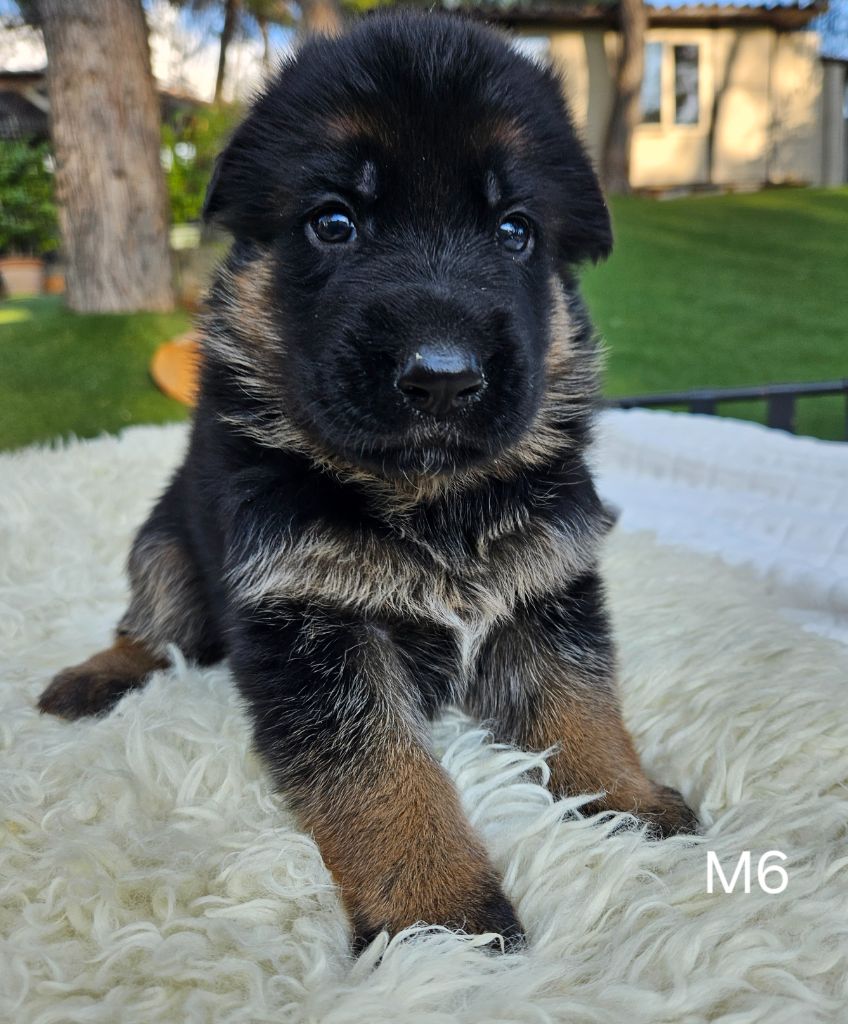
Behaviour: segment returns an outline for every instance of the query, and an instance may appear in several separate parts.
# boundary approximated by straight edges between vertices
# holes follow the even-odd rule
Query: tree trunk
[[[56,162],[56,191],[66,262],[67,302],[72,309],[87,312],[113,312],[172,309],[174,305],[168,237],[168,199],[160,161],[160,115],[150,64],[146,24],[140,0],[38,0],[38,11],[48,58],[47,80],[51,115],[51,133]]]
[[[333,35],[337,34],[341,31],[342,23],[341,9],[338,0],[301,0],[299,5],[302,13],[299,25],[299,31],[302,36],[314,33]]]
[[[616,78],[615,94],[606,137],[602,166],[602,176],[608,192],[630,192],[630,153],[633,130],[640,117],[640,98],[644,67],[644,40],[647,23],[647,12],[642,0],[619,0],[619,16],[621,39],[621,52]]]
[[[714,91],[707,137],[707,153],[708,183],[712,184],[715,174],[717,129],[721,118],[724,98],[729,87],[735,67],[742,38],[741,33],[735,33],[726,61],[721,83]]]
[[[256,18],[262,39],[263,44],[262,63],[266,76],[270,69],[271,63],[271,55],[269,29],[269,25],[267,17],[258,14]]]
[[[215,102],[221,101],[225,81],[227,52],[236,32],[241,5],[241,0],[225,0],[225,17],[220,39],[219,58],[216,79],[214,98]]]

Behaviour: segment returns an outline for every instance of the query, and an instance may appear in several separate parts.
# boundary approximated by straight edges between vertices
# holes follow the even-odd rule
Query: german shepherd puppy
[[[41,710],[72,718],[104,712],[166,662],[169,643],[203,665],[227,657],[253,722],[256,746],[337,880],[358,941],[420,921],[517,938],[521,927],[486,852],[462,813],[455,788],[430,751],[427,721],[452,702],[487,722],[496,738],[537,750],[559,745],[550,763],[556,794],[600,793],[589,811],[633,811],[658,835],[697,830],[696,818],[677,792],[648,779],[622,720],[597,553],[610,524],[584,459],[598,390],[595,340],[574,279],[575,266],[611,250],[607,208],[552,73],[518,54],[494,31],[447,15],[398,13],[368,17],[341,37],[310,40],[267,86],[219,159],[204,211],[235,237],[207,300],[201,391],[187,456],[136,538],[128,564],[133,597],[111,648],[58,675],[40,699]]]

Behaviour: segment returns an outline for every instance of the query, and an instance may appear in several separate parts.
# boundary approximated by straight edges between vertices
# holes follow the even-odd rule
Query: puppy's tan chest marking
[[[236,602],[247,607],[282,602],[312,603],[376,619],[428,621],[451,630],[457,639],[463,665],[469,667],[492,625],[510,618],[517,604],[561,589],[568,581],[592,568],[604,526],[590,519],[567,522],[521,521],[479,543],[476,550],[463,555],[435,549],[413,538],[385,539],[363,531],[341,531],[317,526],[300,536],[283,539],[276,546],[260,549],[228,575]]]

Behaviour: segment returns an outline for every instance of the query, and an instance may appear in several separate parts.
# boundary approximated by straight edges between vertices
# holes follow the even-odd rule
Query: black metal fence
[[[795,433],[796,402],[797,398],[841,394],[845,396],[845,439],[848,440],[848,378],[823,382],[777,384],[752,387],[698,389],[689,391],[649,394],[608,399],[606,404],[611,407],[626,409],[641,407],[685,406],[689,412],[710,415],[717,415],[717,405],[741,401],[764,400],[766,404],[766,422],[769,427]]]

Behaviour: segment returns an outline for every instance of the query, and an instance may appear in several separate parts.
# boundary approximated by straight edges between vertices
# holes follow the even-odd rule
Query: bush
[[[25,141],[1,141],[0,146],[0,254],[42,255],[57,249],[58,237],[53,176],[50,166],[50,153],[47,143],[34,145]]]
[[[182,115],[173,123],[165,123],[162,127],[162,156],[169,194],[172,224],[200,220],[205,192],[217,155],[223,147],[243,112],[238,105],[221,103],[193,109]]]

